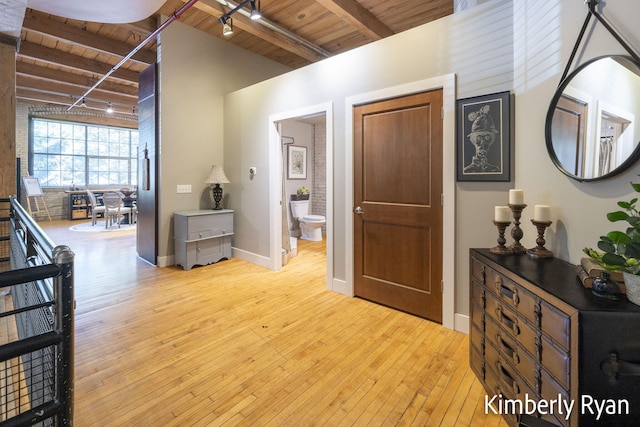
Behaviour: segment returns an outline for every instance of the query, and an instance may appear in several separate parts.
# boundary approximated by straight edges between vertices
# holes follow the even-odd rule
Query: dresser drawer
[[[505,332],[515,339],[518,343],[532,355],[536,356],[539,343],[536,332],[533,327],[524,320],[518,317],[517,313],[508,306],[497,300],[493,294],[487,293],[485,298],[486,304],[486,315],[494,320],[500,326],[501,330]]]
[[[470,274],[471,278],[477,281],[482,284],[485,284],[485,271],[487,267],[481,262],[475,258],[471,257],[470,266]]]
[[[569,401],[569,393],[543,370],[541,373],[541,398],[547,401],[553,400],[557,402],[559,397],[564,401]],[[554,423],[558,425],[567,426],[570,422],[565,419],[564,415],[556,414],[556,416],[548,415],[543,416],[543,419]],[[579,408],[574,407],[580,403],[576,402],[573,409],[574,417],[576,412],[579,412]]]
[[[495,294],[501,302],[517,311],[531,322],[537,324],[538,318],[536,306],[537,306],[535,297],[525,289],[491,268],[486,268],[485,275],[486,279],[485,283],[488,290]]]
[[[484,379],[484,337],[480,331],[478,331],[476,327],[472,325],[470,329],[470,364],[472,369],[476,374],[479,378]]]
[[[568,354],[550,341],[547,337],[543,336],[541,341],[542,345],[541,352],[541,363],[558,381],[564,388],[569,389],[570,385],[570,358]]]
[[[569,352],[570,346],[570,316],[559,310],[553,306],[545,302],[541,302],[541,329],[544,334],[549,336],[565,350]]]
[[[206,216],[206,215],[190,217],[188,223],[188,229],[187,240],[196,240],[209,237],[230,234],[233,232],[233,214],[217,214],[219,215]]]
[[[476,326],[479,330],[484,331],[484,309],[479,307],[474,303],[471,303],[470,308],[470,321],[472,326]]]
[[[471,302],[476,304],[478,306],[484,308],[484,286],[480,283],[475,280],[472,280],[471,285],[471,293],[470,298]]]

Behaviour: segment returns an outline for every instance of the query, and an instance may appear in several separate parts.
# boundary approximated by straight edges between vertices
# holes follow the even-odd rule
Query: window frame
[[[138,178],[138,161],[139,131],[134,128],[47,118],[45,117],[29,116],[28,153],[28,169],[30,175],[38,177],[43,188],[87,187],[110,186],[136,186]],[[47,131],[45,136],[36,135],[36,123],[47,122]],[[35,170],[37,158],[44,155],[45,168]],[[46,151],[36,151],[37,138],[43,138]],[[53,135],[49,129],[51,124],[60,126],[59,136]],[[63,126],[73,126],[71,136],[63,134]],[[49,167],[50,161],[57,162],[57,168]],[[63,177],[65,173],[72,173],[71,179]],[[57,173],[57,178],[53,184],[51,177]],[[122,152],[129,153],[122,156]]]

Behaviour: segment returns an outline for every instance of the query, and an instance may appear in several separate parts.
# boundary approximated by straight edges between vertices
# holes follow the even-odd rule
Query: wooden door
[[[564,95],[559,98],[554,114],[552,125],[553,145],[554,151],[559,162],[565,170],[577,176],[585,176],[584,164],[586,129],[588,107],[585,102]]]
[[[438,322],[442,321],[442,89],[354,107],[354,290],[356,296],[420,316]]]

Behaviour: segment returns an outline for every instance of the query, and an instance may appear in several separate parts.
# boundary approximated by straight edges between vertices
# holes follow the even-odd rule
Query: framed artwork
[[[287,169],[288,173],[288,179],[307,179],[307,148],[302,146],[288,145],[288,165]]]
[[[25,190],[27,196],[31,197],[32,196],[44,196],[37,177],[29,176],[22,177]]]
[[[457,122],[457,181],[510,181],[511,145],[511,116],[510,91],[458,100],[456,104]]]

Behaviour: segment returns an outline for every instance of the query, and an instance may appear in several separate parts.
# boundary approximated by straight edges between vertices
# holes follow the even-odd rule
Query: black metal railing
[[[9,230],[10,210],[10,199],[6,198],[0,198],[0,272],[6,271],[10,269],[10,263],[9,250],[10,246],[9,242],[10,238]]]
[[[71,426],[73,419],[74,344],[73,340],[74,278],[73,272],[74,254],[67,246],[56,246],[18,202],[11,196],[10,201],[9,239],[10,243],[10,271],[0,272],[0,289],[3,295],[0,299],[0,414],[0,426]]]

